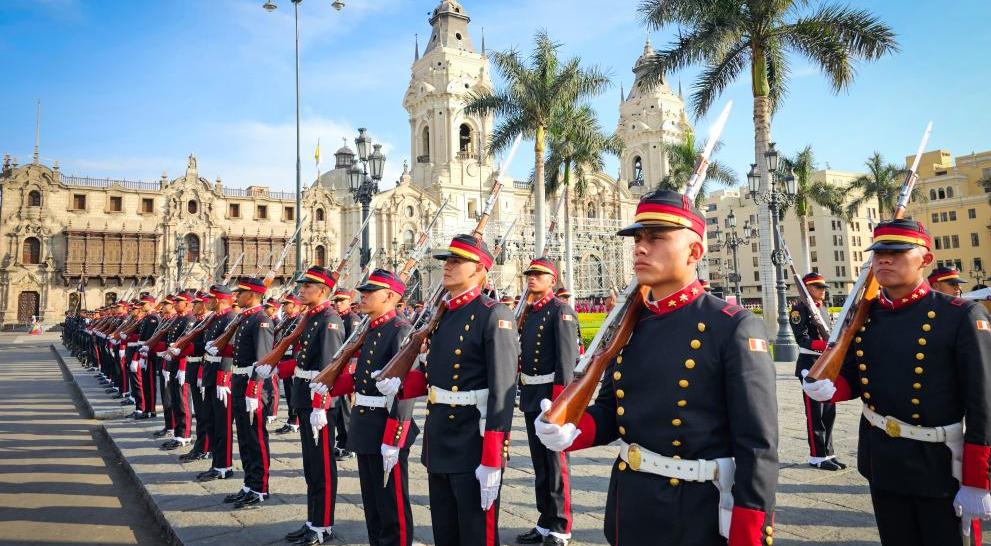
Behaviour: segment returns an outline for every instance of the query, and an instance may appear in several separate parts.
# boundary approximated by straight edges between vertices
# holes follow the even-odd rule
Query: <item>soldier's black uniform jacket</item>
[[[185,314],[176,316],[169,326],[164,339],[166,347],[167,347],[179,339],[193,323],[193,312],[188,310]],[[166,368],[169,372],[174,374],[179,368],[180,358],[172,358],[166,361]]]
[[[988,490],[991,435],[991,328],[987,312],[978,304],[933,291],[924,281],[910,296],[894,302],[882,296],[875,301],[866,324],[855,338],[836,384],[835,401],[860,397],[869,408],[883,416],[891,416],[910,424],[926,427],[944,426],[964,421],[963,484]],[[954,497],[960,485],[951,474],[951,453],[946,445],[890,436],[861,418],[858,454],[858,470],[876,487],[892,492],[925,497]]]
[[[272,350],[274,335],[274,328],[271,319],[264,313],[261,304],[242,311],[243,317],[230,343],[232,350],[231,369],[251,366],[259,359]],[[247,387],[249,391],[245,395],[250,396],[259,394],[256,371],[252,369]],[[224,360],[221,367],[225,367]]]
[[[553,383],[527,385],[525,377],[520,377],[521,388],[520,409],[524,412],[539,412],[541,399],[553,399],[573,379],[575,366],[578,356],[578,346],[576,341],[578,334],[578,317],[570,306],[554,296],[553,292],[532,304],[520,332],[520,343],[521,347],[520,372],[529,376],[539,376],[554,373]]]
[[[296,369],[303,371],[318,371],[324,369],[330,362],[337,350],[344,344],[344,324],[328,300],[301,314],[308,323],[299,339],[299,349],[296,356]],[[292,389],[291,404],[295,409],[310,409],[312,405],[309,385],[310,381],[294,376]]]
[[[229,324],[236,316],[232,309],[228,307],[222,311],[214,311],[217,315],[203,333],[202,338],[204,345],[204,353],[206,343],[214,340],[223,334]],[[204,354],[203,371],[202,375],[203,379],[202,383],[204,387],[212,387],[217,386],[217,380],[218,372],[222,371],[220,362],[208,362],[206,357],[209,355]],[[225,347],[221,352],[229,351],[229,347]]]
[[[348,436],[348,449],[358,454],[376,455],[381,453],[381,447],[383,443],[407,450],[414,442],[419,430],[411,420],[415,399],[396,399],[390,408],[365,407],[356,403],[351,413],[350,432]],[[353,373],[342,373],[334,387],[334,396],[354,392],[363,395],[381,397],[382,393],[378,391],[371,375],[384,367],[398,351],[402,342],[411,331],[411,325],[393,310],[371,322],[361,349],[358,354],[356,367]]]
[[[518,335],[512,311],[497,301],[482,295],[478,286],[446,301],[447,310],[430,338],[427,362],[422,375],[405,378],[411,390],[402,397],[425,393],[425,387],[435,387],[454,392],[464,392],[488,389],[485,405],[486,419],[483,437],[479,429],[480,412],[475,405],[453,405],[428,402],[428,413],[425,421],[422,460],[429,473],[473,473],[479,464],[500,469],[508,460],[509,435],[514,407],[517,369],[520,350]]]
[[[138,336],[138,341],[145,341],[149,340],[157,329],[162,318],[156,312],[151,312],[142,317],[135,331]]]
[[[749,312],[705,292],[697,280],[685,288],[658,301],[648,301],[630,339],[605,372],[598,396],[578,424],[581,432],[569,450],[608,444],[619,438],[663,456],[688,460],[712,460],[734,456],[736,466],[730,544],[770,544],[778,468],[777,445],[778,437],[774,366],[768,352],[764,323]],[[718,521],[718,490],[710,483],[680,480],[634,470],[618,458],[612,470],[605,515],[605,535],[611,544],[720,544]]]
[[[356,326],[360,320],[360,319],[355,313],[348,309],[347,311],[339,315],[342,321],[344,328],[344,340],[348,339]]]
[[[800,300],[793,305],[790,312],[790,323],[796,342],[801,348],[812,351],[812,342],[818,340],[826,340],[820,334],[811,317],[811,312],[805,303]],[[801,371],[810,369],[817,359],[816,355],[801,353],[796,361],[795,376],[801,378]],[[828,327],[831,323],[828,308],[822,304],[819,308],[819,313]]]

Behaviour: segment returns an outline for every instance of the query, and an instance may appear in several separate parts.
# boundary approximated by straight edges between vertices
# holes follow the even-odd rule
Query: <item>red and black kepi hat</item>
[[[451,257],[456,257],[479,263],[488,270],[492,267],[494,259],[487,246],[484,241],[469,234],[462,234],[454,236],[446,252],[434,253],[434,258],[441,260],[445,260]]]
[[[219,300],[228,300],[232,299],[232,290],[228,286],[221,284],[214,284],[209,289],[209,294],[213,297]]]
[[[867,248],[868,251],[880,250],[901,251],[909,250],[917,246],[921,246],[928,249],[932,247],[931,238],[921,222],[904,219],[898,219],[880,223],[874,228],[872,245]]]
[[[404,294],[406,287],[402,280],[393,272],[383,269],[375,269],[370,275],[367,281],[362,285],[356,288],[358,291],[367,292],[383,289],[389,289],[401,295]]]
[[[540,257],[532,260],[527,268],[523,273],[524,275],[535,274],[549,274],[557,277],[558,273],[551,261],[545,257]]]
[[[175,302],[182,301],[189,302],[193,302],[196,296],[195,291],[191,290],[185,290],[178,293],[175,297]]]
[[[254,277],[241,277],[238,282],[238,284],[233,291],[236,292],[248,291],[264,295],[266,288],[262,279]]]
[[[928,280],[930,284],[937,282],[945,282],[953,284],[959,284],[966,283],[969,282],[960,278],[959,273],[955,268],[943,267],[937,267],[932,271],[928,277]]]
[[[343,287],[338,287],[335,291],[332,297],[332,301],[340,301],[354,298],[351,290]]]
[[[277,308],[281,305],[280,304],[277,298],[272,297],[268,298],[267,298],[264,304],[265,307]]]
[[[156,298],[148,292],[142,292],[139,297],[139,301],[142,303],[152,303],[152,304],[156,303]]]
[[[567,288],[563,287],[557,290],[555,295],[559,298],[570,298],[572,295],[570,291]]]
[[[684,228],[689,229],[705,238],[705,220],[686,195],[670,190],[657,190],[642,197],[637,207],[634,219],[634,223],[620,230],[617,235],[624,236],[632,236],[638,230],[644,228]]]
[[[305,272],[304,272],[296,282],[301,283],[310,283],[323,284],[332,289],[336,286],[336,281],[331,271],[321,266],[313,265]]]
[[[284,304],[290,303],[293,304],[300,304],[301,300],[294,294],[290,293],[286,295],[281,299],[281,303]]]
[[[803,277],[803,283],[807,286],[817,285],[825,287],[827,284],[826,279],[820,274],[816,272],[812,272],[807,274]]]

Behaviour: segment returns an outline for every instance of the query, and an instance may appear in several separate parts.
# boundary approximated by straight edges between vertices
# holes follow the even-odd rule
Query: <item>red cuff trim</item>
[[[224,357],[233,357],[233,347],[230,343],[220,350],[219,356]]]
[[[552,395],[551,399],[552,401],[557,399],[559,395],[563,392],[564,388],[564,386],[556,384],[552,386]]]
[[[838,376],[834,383],[836,390],[830,402],[841,402],[853,399],[852,389],[845,377]]]
[[[321,409],[328,409],[325,406],[329,400],[330,396],[326,398],[322,395],[314,393],[311,404],[312,409],[318,410]]]
[[[581,431],[573,443],[565,451],[567,452],[579,450],[594,446],[596,431],[596,424],[592,416],[587,412],[582,415],[582,417],[578,424],[577,429]]]
[[[258,387],[258,383],[254,380],[248,380],[246,387],[245,395],[248,397],[258,397],[259,395]]]
[[[181,371],[186,371],[187,361],[188,360],[184,357],[179,357],[178,362],[178,370]]]
[[[194,351],[194,347],[193,343],[187,343],[180,352],[179,356],[186,357],[191,356]]]
[[[421,371],[417,370],[410,370],[405,378],[401,387],[398,397],[400,399],[409,399],[427,395],[427,382],[425,374]]]
[[[280,379],[286,379],[291,378],[294,374],[295,369],[297,365],[297,361],[294,359],[288,359],[279,362],[277,366],[278,371],[278,375]]]
[[[393,418],[388,418],[382,439],[383,444],[395,447],[402,447],[406,441],[411,423],[411,421],[407,420],[401,423]]]
[[[481,465],[496,468],[503,468],[507,463],[509,456],[509,433],[505,432],[488,430],[484,433],[482,448]]]
[[[158,342],[152,349],[153,352],[162,352],[166,350],[167,349],[167,345],[163,342]]]
[[[341,396],[355,392],[354,376],[350,373],[341,373],[336,380],[331,390],[334,396]]]
[[[230,387],[231,383],[230,382],[231,377],[230,374],[221,370],[217,370],[216,382],[218,387]]]
[[[202,380],[203,379],[204,367],[202,366],[201,365],[198,369],[197,379],[200,380]]]
[[[825,350],[827,346],[827,340],[812,340],[810,346],[811,350],[821,352]]]
[[[966,486],[987,490],[991,489],[991,480],[989,480],[989,459],[991,459],[991,447],[965,443],[962,464],[962,484]]]
[[[767,517],[765,511],[749,509],[737,506],[733,506],[728,543],[728,546],[751,546],[763,544],[764,524]]]

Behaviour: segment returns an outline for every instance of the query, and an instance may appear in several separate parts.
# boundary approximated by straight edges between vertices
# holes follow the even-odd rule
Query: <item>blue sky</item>
[[[4,76],[0,91],[0,150],[29,162],[34,138],[35,100],[42,99],[42,157],[47,163],[57,159],[67,174],[154,180],[165,170],[171,178],[182,174],[188,153],[196,153],[202,176],[222,178],[227,186],[263,185],[288,190],[294,183],[293,17],[290,0],[276,0],[280,8],[271,14],[261,8],[262,0],[5,0],[0,7],[0,52]],[[929,149],[944,148],[957,155],[989,149],[991,71],[986,57],[991,48],[991,1],[962,0],[940,5],[929,0],[882,0],[856,3],[870,7],[897,31],[901,53],[860,67],[851,92],[833,96],[823,78],[802,59],[794,59],[789,99],[775,119],[772,132],[780,150],[790,153],[811,143],[822,166],[856,171],[875,149],[897,163],[913,152],[927,120],[935,121]],[[312,153],[319,135],[327,166],[343,135],[353,139],[357,127],[366,126],[388,155],[387,181],[395,180],[409,154],[408,117],[401,103],[408,82],[415,33],[423,44],[429,32],[427,16],[437,0],[348,0],[343,12],[332,11],[329,0],[305,0],[301,6],[303,154],[304,181],[315,176]],[[646,33],[635,11],[638,1],[564,0],[465,0],[477,49],[483,28],[488,49],[528,48],[535,29],[544,28],[563,45],[564,54],[604,68],[613,76],[613,87],[593,102],[605,127],[615,128],[621,82],[627,90],[633,79],[631,66],[642,50]],[[736,102],[719,156],[742,176],[754,156],[749,78],[743,78],[724,94]],[[669,82],[690,92],[695,70],[669,75]],[[650,35],[656,48],[669,41],[672,29]],[[529,172],[528,161],[520,160],[511,171],[519,177]],[[695,122],[703,132],[710,119]],[[616,173],[616,161],[611,160],[607,171]]]

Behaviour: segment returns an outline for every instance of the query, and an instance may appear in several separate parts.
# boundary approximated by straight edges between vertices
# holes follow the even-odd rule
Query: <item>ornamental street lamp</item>
[[[737,234],[737,219],[734,211],[731,210],[729,215],[725,218],[725,225],[727,229],[724,236],[724,232],[717,227],[716,232],[716,243],[719,245],[725,245],[730,248],[732,255],[733,272],[729,276],[729,281],[734,283],[734,292],[738,305],[742,305],[742,292],[740,283],[742,278],[739,272],[738,256],[737,251],[740,246],[748,244],[758,236],[757,229],[751,226],[749,220],[746,220],[742,229],[742,235]]]
[[[176,237],[176,255],[177,271],[176,282],[179,290],[183,290],[181,286],[178,286],[182,281],[183,259],[186,248],[185,240],[181,235],[177,234]]]
[[[761,193],[761,178],[756,168],[756,164],[751,164],[751,169],[747,176],[750,196],[755,203],[768,205],[771,215],[774,247],[771,254],[771,259],[775,267],[777,303],[777,314],[778,330],[774,345],[774,359],[778,362],[795,362],[798,356],[798,348],[789,325],[786,306],[786,275],[784,269],[785,261],[784,242],[781,238],[779,227],[781,216],[788,205],[794,202],[797,191],[797,184],[793,173],[783,177],[777,175],[780,157],[775,148],[775,143],[770,143],[768,150],[764,155],[770,179],[767,191]]]
[[[300,136],[300,47],[299,5],[303,0],[290,0],[294,8],[295,30],[295,92],[296,114],[296,181],[294,218],[295,218],[295,270],[294,279],[302,274],[302,251],[301,236],[302,209],[301,198],[302,190],[301,181]],[[266,0],[262,7],[269,12],[273,12],[278,6],[271,0]],[[342,0],[335,0],[331,5],[336,11],[340,11],[345,5]]]
[[[369,243],[369,226],[364,222],[368,218],[370,204],[373,196],[379,192],[378,182],[382,179],[386,157],[381,152],[381,144],[373,144],[365,128],[359,128],[359,136],[355,139],[357,158],[361,164],[360,168],[356,163],[352,165],[347,174],[349,188],[355,202],[362,205],[362,224],[365,226],[362,233],[362,244],[360,264],[361,268],[367,265],[371,258]],[[369,153],[370,145],[373,151]]]
[[[398,257],[399,245],[397,240],[394,236],[391,242],[392,256],[392,271],[395,272],[398,268]]]

